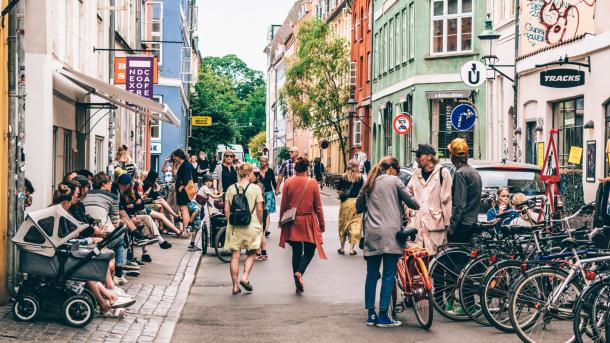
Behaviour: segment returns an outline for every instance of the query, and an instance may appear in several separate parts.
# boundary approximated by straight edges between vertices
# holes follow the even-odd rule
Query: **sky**
[[[267,43],[267,33],[271,24],[282,24],[294,1],[290,0],[198,0],[199,20],[199,48],[203,56],[223,56],[229,54],[235,54],[247,63],[250,68],[266,72],[266,56],[263,51]]]

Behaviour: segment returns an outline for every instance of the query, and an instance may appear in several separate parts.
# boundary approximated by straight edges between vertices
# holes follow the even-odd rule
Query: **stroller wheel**
[[[18,298],[15,302],[12,309],[15,319],[19,321],[23,321],[27,322],[32,321],[36,318],[40,311],[40,303],[38,299],[35,295],[31,294],[26,294]]]
[[[83,327],[87,325],[93,318],[94,314],[94,307],[88,297],[81,295],[75,295],[70,297],[64,302],[62,310],[62,314],[65,321],[67,325],[74,327]]]

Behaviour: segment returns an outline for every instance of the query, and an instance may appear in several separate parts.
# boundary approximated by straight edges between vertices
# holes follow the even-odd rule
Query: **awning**
[[[112,103],[132,111],[146,115],[175,125],[180,127],[180,121],[168,106],[125,90],[64,66],[64,67],[56,72],[87,91],[96,95]]]

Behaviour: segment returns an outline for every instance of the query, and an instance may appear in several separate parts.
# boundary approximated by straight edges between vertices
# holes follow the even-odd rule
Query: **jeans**
[[[292,246],[292,261],[293,273],[299,272],[303,275],[314,256],[316,248],[315,244],[307,242],[292,242],[292,241],[288,243]]]
[[[368,256],[365,258],[367,262],[367,273],[365,287],[365,308],[370,310],[375,309],[375,298],[377,285],[377,281],[382,278],[379,303],[380,312],[387,312],[389,307],[397,270],[397,263],[401,255],[391,254],[380,254],[382,255]],[[380,274],[380,267],[383,261],[383,275]]]
[[[125,235],[124,233],[117,237],[107,245],[108,248],[114,251],[115,255],[115,264],[118,266],[122,266],[125,264],[126,258],[126,251],[124,239],[125,239]]]

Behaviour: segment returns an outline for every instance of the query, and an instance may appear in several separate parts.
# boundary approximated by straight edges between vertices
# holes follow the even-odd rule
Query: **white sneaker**
[[[128,297],[119,296],[117,300],[113,303],[112,302],[111,308],[125,308],[130,306],[134,304],[136,301],[134,298]]]
[[[120,286],[127,285],[129,282],[124,276],[120,277],[121,278],[114,276],[113,279],[114,284]]]

